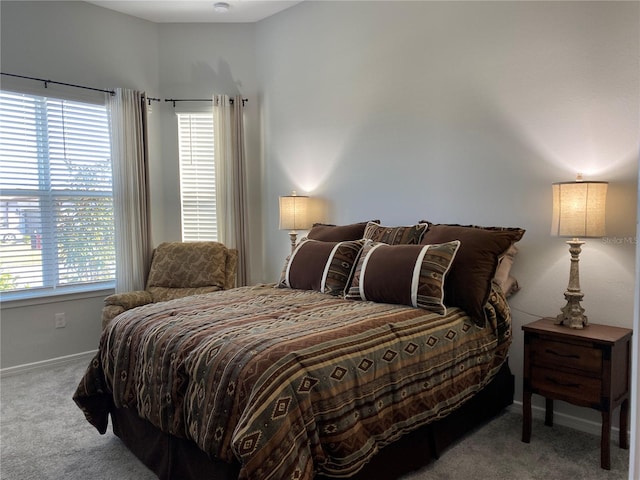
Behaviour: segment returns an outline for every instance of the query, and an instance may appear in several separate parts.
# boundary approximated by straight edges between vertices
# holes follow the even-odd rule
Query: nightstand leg
[[[522,438],[522,442],[528,443],[530,442],[532,425],[532,417],[531,404],[532,392],[523,391],[523,423]]]
[[[601,468],[605,469],[610,470],[610,422],[611,412],[607,410],[602,412],[602,420],[601,443]]]
[[[619,436],[619,440],[620,448],[625,449],[629,449],[628,431],[629,421],[629,399],[627,398],[621,403],[620,412],[620,419],[619,423],[620,427]]]
[[[545,404],[545,425],[549,426],[553,426],[553,421],[554,413],[553,411],[554,407],[553,403],[553,399],[551,399],[547,398]]]

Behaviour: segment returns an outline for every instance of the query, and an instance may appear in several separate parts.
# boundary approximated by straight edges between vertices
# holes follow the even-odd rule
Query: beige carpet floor
[[[71,397],[88,363],[76,361],[62,366],[0,378],[0,480],[96,480],[101,479],[146,480],[156,479],[155,475],[137,460],[111,432],[101,435],[87,423]],[[612,467],[609,472],[599,467],[600,437],[575,431],[562,426],[546,427],[539,421],[534,422],[531,444],[525,444],[520,441],[522,417],[517,413],[506,412],[446,450],[438,460],[420,470],[406,476],[402,480],[477,480],[481,479],[502,480],[587,480],[628,479],[628,451],[619,449],[616,438],[612,440]]]

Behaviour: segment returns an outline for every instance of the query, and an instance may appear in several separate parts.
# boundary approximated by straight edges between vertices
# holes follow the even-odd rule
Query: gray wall
[[[262,281],[262,238],[261,217],[262,171],[259,140],[258,91],[256,72],[255,43],[255,24],[192,25],[188,24],[163,24],[159,26],[160,64],[160,91],[163,98],[187,98],[208,99],[214,94],[242,95],[248,101],[244,107],[246,144],[246,157],[248,177],[249,233],[251,239],[249,257],[251,277],[250,284]],[[210,103],[176,103],[175,108],[169,104],[160,105],[161,115],[163,179],[163,200],[162,211],[164,216],[162,238],[166,240],[180,240],[181,227],[179,190],[176,183],[179,173],[177,154],[177,122],[175,112],[181,109],[210,108]]]
[[[250,219],[252,283],[262,281],[262,176],[256,71],[254,25],[187,25],[154,24],[81,2],[0,2],[2,22],[1,71],[100,88],[126,87],[145,91],[153,98],[208,98],[217,93],[244,95],[249,101],[245,109]],[[96,349],[100,331],[100,314],[104,296],[111,292],[102,291],[73,297],[54,297],[36,303],[27,301],[1,302],[1,363],[3,369]],[[172,103],[153,102],[149,113],[150,165],[153,244],[181,238],[176,116]],[[2,83],[32,90],[44,88],[36,82],[10,80],[3,76]],[[67,328],[54,329],[54,315],[61,312],[67,315]],[[49,86],[43,93],[55,94],[56,88],[67,91],[68,87]],[[185,108],[187,104],[178,103],[176,109]]]
[[[210,98],[214,94],[241,94],[249,100],[245,108],[246,152],[249,176],[248,186],[251,246],[249,257],[252,284],[262,281],[262,176],[255,49],[255,24],[216,25],[154,24],[81,2],[4,2],[0,4],[1,28],[1,68],[6,72],[101,88],[125,87],[146,91],[149,96],[159,98]],[[100,314],[104,296],[111,292],[102,291],[73,297],[55,297],[38,302],[21,301],[1,303],[1,338],[0,365],[5,368],[41,361],[96,349],[100,331]],[[210,105],[178,103],[175,110],[169,102],[154,102],[151,106],[149,120],[152,232],[154,244],[181,239],[177,147],[176,109]],[[68,87],[49,86],[46,90],[37,82],[9,80],[3,76],[2,83],[55,95],[56,89],[68,91]],[[54,314],[62,312],[67,315],[67,328],[54,329]]]
[[[81,2],[4,2],[0,3],[1,28],[0,49],[1,71],[106,89],[121,87],[148,91],[152,95],[159,90],[158,69],[158,34],[156,25]],[[96,349],[100,332],[100,314],[104,297],[108,292],[101,291],[90,294],[54,297],[35,301],[2,302],[0,312],[0,365],[4,368],[46,360]],[[153,114],[150,118],[150,148],[153,180],[152,195],[161,190],[155,186],[159,180],[154,174],[158,160],[157,121]],[[67,327],[63,329],[54,329],[54,313],[66,313]],[[54,95],[58,92],[78,92],[67,87],[51,85],[42,93]],[[21,86],[30,89],[43,89],[38,82],[23,81]],[[18,84],[2,76],[2,86]]]
[[[564,302],[570,263],[565,239],[550,236],[552,182],[573,180],[579,171],[588,179],[609,181],[608,238],[590,239],[583,249],[580,264],[584,306],[591,322],[631,327],[633,322],[638,149],[639,61],[639,3],[608,2],[304,2],[258,24],[257,41],[262,122],[264,131],[264,228],[266,241],[265,276],[275,279],[288,248],[286,232],[277,231],[277,196],[296,188],[322,200],[328,221],[343,223],[378,218],[388,225],[410,224],[425,219],[436,222],[524,227],[526,231],[513,271],[523,289],[512,298],[514,333],[509,362],[517,378],[517,399],[521,399],[522,325],[542,316],[555,316]],[[597,413],[558,404],[557,411],[600,422]]]
[[[437,222],[516,226],[527,228],[513,272],[523,288],[510,300],[514,310],[514,340],[509,357],[521,398],[522,325],[544,315],[555,315],[563,303],[570,257],[563,239],[550,237],[551,182],[572,180],[579,170],[589,179],[610,181],[607,239],[589,239],[580,260],[583,303],[592,322],[631,327],[633,314],[638,163],[639,3],[631,2],[305,2],[253,25],[156,25],[78,2],[1,2],[2,23],[2,70],[89,85],[143,89],[155,97],[209,96],[214,93],[241,93],[249,99],[246,113],[250,187],[253,282],[276,280],[288,251],[288,234],[277,229],[277,197],[294,189],[311,194],[321,205],[322,219],[340,224],[378,217],[388,225],[409,224],[425,219]],[[102,296],[87,299],[58,299],[37,305],[2,303],[2,368],[95,349]],[[152,212],[154,243],[180,238],[174,108],[164,103],[152,107]],[[559,405],[560,414],[599,422],[598,416],[586,410]],[[53,329],[53,314],[66,311],[69,321],[66,330]]]

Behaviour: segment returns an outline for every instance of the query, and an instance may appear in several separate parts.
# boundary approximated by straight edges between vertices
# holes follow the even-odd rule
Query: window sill
[[[86,289],[88,288],[78,289],[77,287],[68,289],[61,289],[49,292],[33,292],[31,295],[23,293],[19,296],[8,294],[0,294],[0,307],[3,309],[21,308],[30,306],[79,300],[91,298],[103,298],[113,293],[115,288],[108,286],[102,285],[94,289]]]

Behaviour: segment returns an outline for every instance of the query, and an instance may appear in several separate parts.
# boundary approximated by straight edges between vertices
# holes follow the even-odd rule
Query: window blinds
[[[179,153],[182,224],[182,241],[204,241],[208,240],[217,241],[218,235],[216,213],[216,187],[213,118],[212,113],[178,113]]]
[[[0,263],[0,292],[38,292],[106,283],[112,286],[115,276],[114,230],[109,120],[105,106],[52,98],[1,91],[0,96]]]

